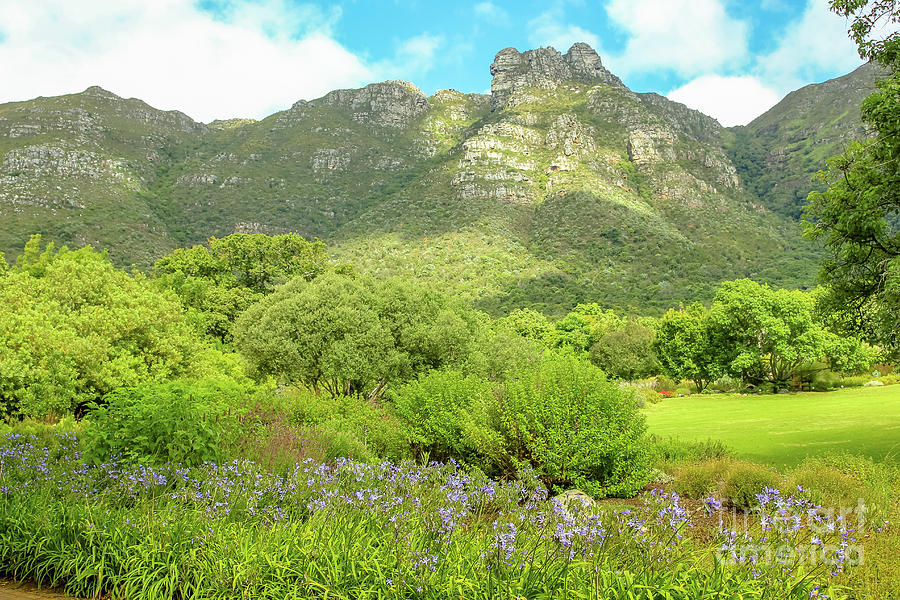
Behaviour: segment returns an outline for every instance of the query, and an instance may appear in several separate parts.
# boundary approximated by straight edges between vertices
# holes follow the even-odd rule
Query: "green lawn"
[[[900,459],[900,385],[872,388],[854,388],[825,393],[813,392],[785,395],[746,396],[734,395],[704,395],[667,399],[645,409],[650,432],[663,437],[672,436],[684,439],[719,439],[732,447],[740,457],[778,466],[796,464],[808,455],[845,451],[866,455],[878,461],[890,457]]]

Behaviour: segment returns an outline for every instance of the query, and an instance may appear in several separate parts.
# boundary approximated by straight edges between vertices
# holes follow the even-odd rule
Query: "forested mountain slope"
[[[339,90],[258,121],[244,119],[200,124],[177,112],[163,112],[94,87],[78,94],[0,105],[0,249],[12,258],[32,232],[62,244],[106,246],[116,262],[146,267],[170,249],[234,232],[297,233],[326,240],[335,256],[375,275],[412,274],[467,296],[493,312],[524,305],[559,314],[581,300],[644,311],[709,296],[720,280],[747,276],[785,286],[809,285],[815,271],[815,252],[800,239],[794,210],[784,210],[783,191],[805,178],[840,141],[859,134],[857,98],[871,81],[852,73],[850,84],[826,83],[801,89],[745,128],[725,130],[713,119],[656,94],[635,94],[605,68],[592,48],[578,43],[564,55],[551,48],[499,51],[491,67],[493,82],[490,96],[442,90],[429,98],[408,82],[388,81],[356,90]]]
[[[735,164],[748,191],[759,197],[769,209],[792,218],[800,218],[809,191],[820,187],[812,178],[823,167],[826,159],[842,152],[849,141],[862,139],[866,134],[860,113],[860,105],[863,99],[875,90],[875,81],[885,73],[878,65],[866,63],[847,75],[818,84],[808,85],[787,95],[781,102],[746,126],[731,128],[735,136],[728,141],[729,156]]]

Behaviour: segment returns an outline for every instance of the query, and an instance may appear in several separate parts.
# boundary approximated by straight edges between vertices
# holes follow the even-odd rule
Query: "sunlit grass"
[[[721,440],[733,449],[739,457],[779,466],[799,464],[805,457],[837,452],[847,452],[870,457],[876,461],[900,457],[900,385],[883,387],[846,389],[825,393],[812,392],[776,395],[696,395],[668,399],[646,409],[649,431],[661,437],[673,436],[684,439]]]

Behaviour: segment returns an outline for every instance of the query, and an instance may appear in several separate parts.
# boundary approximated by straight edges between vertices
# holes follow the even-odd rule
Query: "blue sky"
[[[522,50],[550,44],[564,53],[575,41],[586,41],[597,49],[605,65],[635,91],[655,91],[715,116],[726,125],[746,123],[796,87],[841,75],[862,64],[846,34],[846,22],[828,11],[827,0],[605,0],[428,2],[420,0],[317,2],[275,0],[44,0],[40,2],[0,1],[0,102],[73,92],[98,84],[124,96],[139,97],[160,108],[179,109],[202,121],[237,116],[263,117],[298,100],[315,98],[337,87],[355,87],[390,78],[410,80],[428,94],[443,88],[482,93],[490,88],[489,66],[497,51],[510,45]]]

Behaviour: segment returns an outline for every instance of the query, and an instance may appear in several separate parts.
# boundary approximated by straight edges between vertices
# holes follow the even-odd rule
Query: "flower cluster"
[[[854,544],[857,528],[864,528],[865,511],[863,506],[846,509],[827,509],[814,503],[804,495],[804,490],[798,486],[796,493],[784,495],[780,490],[768,487],[756,496],[759,503],[750,519],[744,512],[742,532],[737,513],[732,513],[730,527],[720,518],[720,535],[722,539],[718,556],[723,562],[748,567],[751,577],[759,577],[768,572],[764,567],[776,567],[782,576],[795,576],[800,566],[812,568],[823,566],[829,567],[831,575],[838,575],[849,566],[859,564],[862,556],[860,547]],[[706,502],[708,512],[721,509],[721,503],[709,497]],[[855,512],[856,523],[849,519]]]

